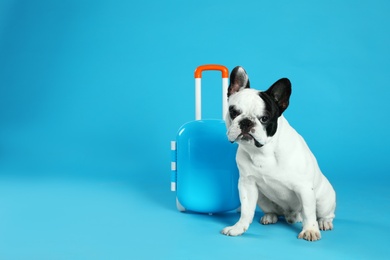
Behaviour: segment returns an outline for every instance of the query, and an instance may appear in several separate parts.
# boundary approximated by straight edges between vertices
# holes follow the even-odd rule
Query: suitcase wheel
[[[186,210],[181,204],[179,201],[177,197],[176,198],[176,203],[177,209],[181,212],[185,212]]]

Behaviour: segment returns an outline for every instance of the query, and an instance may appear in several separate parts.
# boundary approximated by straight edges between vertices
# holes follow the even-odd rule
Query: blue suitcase
[[[202,72],[208,70],[217,70],[222,72],[222,119],[226,115],[227,106],[228,69],[220,65],[201,65],[195,71],[195,102],[196,120],[187,123],[180,127],[176,136],[176,140],[171,142],[172,159],[171,166],[171,190],[176,192],[176,204],[179,211],[189,211],[209,214],[230,211],[239,208],[240,204],[238,192],[238,179],[239,175],[235,160],[237,145],[229,142],[226,136],[226,128],[224,120],[220,119],[215,119],[201,120],[201,80]]]

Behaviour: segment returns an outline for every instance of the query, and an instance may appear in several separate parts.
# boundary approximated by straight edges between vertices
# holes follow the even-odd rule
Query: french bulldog
[[[241,215],[238,223],[223,229],[222,233],[228,236],[237,236],[242,234],[246,231],[253,220],[257,204],[264,213],[259,222],[264,225],[276,223],[281,216],[289,223],[302,222],[303,229],[297,236],[309,241],[315,241],[321,238],[320,230],[333,230],[333,222],[336,205],[336,194],[328,179],[323,175],[314,156],[304,140],[289,124],[282,114],[288,106],[291,93],[291,84],[288,78],[283,78],[277,81],[266,91],[259,91],[251,88],[247,73],[242,67],[238,66],[232,70],[228,90],[228,111],[225,119],[227,128],[227,136],[230,142],[238,143],[236,158],[239,171],[239,182],[238,186],[241,205]]]

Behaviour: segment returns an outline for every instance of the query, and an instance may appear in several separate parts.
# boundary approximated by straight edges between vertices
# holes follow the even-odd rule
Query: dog
[[[241,213],[239,221],[235,225],[224,228],[221,232],[228,236],[238,236],[246,232],[253,220],[257,204],[264,213],[259,222],[264,225],[276,223],[281,216],[289,223],[302,222],[302,230],[297,237],[310,241],[315,241],[321,238],[320,230],[333,230],[333,222],[336,205],[336,194],[328,179],[323,175],[314,156],[304,140],[289,124],[282,113],[288,108],[291,91],[291,84],[288,78],[279,79],[267,91],[259,91],[251,88],[248,76],[244,68],[237,66],[232,70],[228,90],[228,111],[225,119],[227,128],[227,136],[230,142],[238,143],[236,158],[239,171],[239,182],[238,186],[241,205]]]

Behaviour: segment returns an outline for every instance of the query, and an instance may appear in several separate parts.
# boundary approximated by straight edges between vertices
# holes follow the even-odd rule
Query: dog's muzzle
[[[241,134],[237,136],[237,138],[233,141],[229,141],[232,143],[236,142],[240,139],[246,141],[254,140],[254,143],[256,147],[261,148],[263,145],[256,140],[253,136],[254,135],[252,135],[248,133],[241,133]]]
[[[252,132],[254,132],[254,128],[255,124],[253,121],[248,118],[244,118],[239,122],[240,130],[241,128],[241,133],[242,134],[238,135],[237,139],[241,138],[239,139],[246,141],[254,140],[254,142],[255,146],[259,148],[263,146],[263,145],[258,142],[251,133]]]

